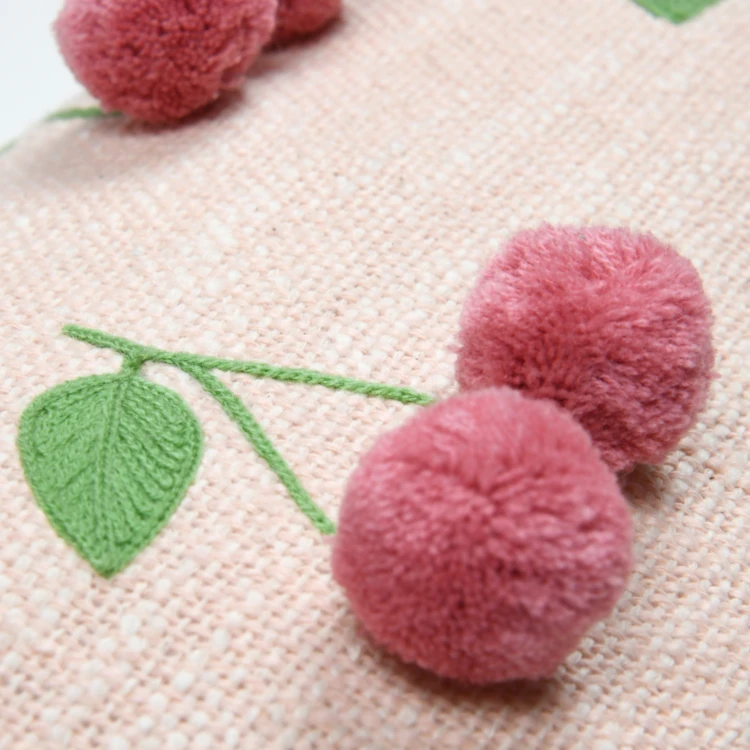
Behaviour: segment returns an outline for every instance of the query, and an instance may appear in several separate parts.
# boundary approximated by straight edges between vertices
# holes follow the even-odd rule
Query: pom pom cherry
[[[354,611],[376,640],[403,659],[441,675],[471,684],[551,676],[591,624],[609,613],[623,589],[631,564],[631,526],[629,512],[612,472],[601,461],[588,435],[569,414],[550,402],[529,399],[509,389],[490,389],[461,395],[424,410],[404,426],[382,437],[364,457],[351,479],[343,502],[333,554],[333,574],[348,594]]]
[[[278,0],[278,7],[276,25],[271,44],[285,44],[320,31],[339,17],[342,5],[341,0]]]
[[[714,358],[710,333],[712,315],[697,272],[688,260],[650,235],[619,229],[546,226],[517,234],[490,263],[466,303],[461,323],[457,378],[463,390],[507,385],[539,398],[552,399],[569,411],[588,430],[606,463],[614,470],[628,470],[638,462],[659,463],[693,424],[706,401]]]
[[[271,36],[275,26],[277,0],[155,0],[67,0],[56,22],[56,34],[61,52],[75,76],[107,110],[119,110],[135,118],[153,122],[161,122],[183,118],[213,101],[225,90],[237,86]]]

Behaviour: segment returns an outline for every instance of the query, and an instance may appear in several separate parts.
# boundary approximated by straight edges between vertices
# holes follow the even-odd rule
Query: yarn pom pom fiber
[[[342,4],[340,0],[279,0],[278,5],[276,27],[272,40],[272,44],[284,44],[320,31],[340,16]]]
[[[536,397],[550,399],[567,409],[588,431],[606,463],[615,471],[631,469],[636,463],[659,463],[693,424],[706,401],[714,359],[711,338],[712,314],[697,272],[688,260],[650,235],[619,229],[546,226],[516,235],[490,263],[466,303],[461,323],[457,378],[465,391],[507,385]]]
[[[593,622],[607,615],[623,590],[631,563],[631,526],[629,512],[612,472],[602,463],[586,432],[564,411],[552,403],[529,399],[509,389],[488,389],[458,396],[425,410],[401,428],[381,438],[364,458],[350,480],[342,508],[333,554],[333,575],[346,591],[357,616],[378,642],[405,660],[449,678],[477,684],[551,676]]]
[[[67,0],[56,22],[56,33],[60,49],[68,65],[81,84],[109,110],[118,110],[143,121],[162,122],[180,119],[214,101],[222,91],[236,87],[271,37],[275,27],[277,0],[171,0]]]

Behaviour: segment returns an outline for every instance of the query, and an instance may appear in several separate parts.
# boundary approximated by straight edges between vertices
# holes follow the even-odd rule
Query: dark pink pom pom
[[[706,401],[714,358],[710,332],[712,315],[698,275],[689,261],[650,235],[636,234],[624,229],[553,227],[519,233],[489,265],[468,300],[462,317],[457,377],[464,390],[507,385],[537,397],[551,399],[568,409],[589,432],[607,464],[615,470],[630,469],[638,462],[659,463],[692,425]]]
[[[381,438],[352,475],[341,510],[339,530],[334,542],[333,569],[336,580],[345,588],[356,614],[375,639],[402,658],[444,676],[478,684],[551,675],[592,623],[608,614],[622,591],[631,565],[629,512],[612,473],[600,460],[587,433],[565,412],[551,402],[531,400],[509,389],[489,389],[459,396],[424,411],[401,428]]]
[[[182,118],[215,100],[223,90],[236,86],[270,38],[275,25],[277,0],[197,0],[187,3],[182,0],[67,0],[56,23],[56,33],[63,56],[78,80],[109,110],[118,110],[145,121],[160,122]]]
[[[279,0],[276,28],[273,35],[272,44],[283,44],[318,32],[338,18],[341,12],[341,0]]]

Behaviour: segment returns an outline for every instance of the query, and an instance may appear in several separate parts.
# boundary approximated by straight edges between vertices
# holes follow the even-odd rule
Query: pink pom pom
[[[279,0],[276,29],[273,36],[272,44],[283,44],[318,32],[338,18],[341,12],[341,0]]]
[[[222,91],[236,86],[270,38],[275,24],[277,0],[177,0],[68,0],[56,23],[58,43],[67,63],[80,82],[109,110],[118,110],[145,121],[160,122],[182,118],[215,100]]]
[[[509,389],[489,389],[459,396],[423,411],[401,428],[381,438],[353,474],[341,509],[339,530],[334,542],[333,569],[336,580],[346,589],[355,612],[375,639],[404,659],[444,676],[478,684],[551,675],[593,622],[609,613],[624,586],[631,565],[629,512],[614,477],[598,457],[586,432],[565,412],[550,402],[530,400]]]
[[[692,425],[706,401],[714,358],[710,332],[712,315],[698,275],[689,261],[651,236],[635,234],[625,229],[553,227],[519,233],[489,265],[468,300],[462,318],[457,376],[463,389],[478,389],[506,384],[536,397],[552,399],[569,410],[591,435],[606,463],[615,470],[630,469],[638,462],[659,463]]]

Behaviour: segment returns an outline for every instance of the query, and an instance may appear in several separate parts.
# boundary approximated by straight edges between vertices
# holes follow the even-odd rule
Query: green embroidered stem
[[[122,355],[127,360],[138,360],[142,362],[151,361],[161,353],[159,350],[146,347],[126,339],[109,335],[102,332],[73,325],[65,325],[62,332],[69,337],[89,344],[98,348],[110,349]]]
[[[259,455],[279,477],[297,506],[320,532],[327,535],[334,534],[336,529],[334,524],[314,502],[291,469],[275,448],[259,424],[240,399],[215,376],[203,367],[184,362],[179,366],[197,381],[222,407],[229,417],[233,419]]]
[[[323,386],[413,404],[430,404],[433,398],[410,389],[361,381],[307,370],[164,351],[90,329],[66,325],[64,334],[97,347],[112,349],[124,357],[120,373],[113,375],[94,375],[68,381],[37,396],[23,412],[19,428],[18,446],[24,471],[38,504],[60,536],[75,548],[102,576],[109,577],[119,572],[154,539],[179,505],[194,477],[200,462],[202,442],[201,427],[186,402],[177,394],[138,375],[143,365],[151,360],[179,367],[216,400],[283,484],[296,506],[322,534],[333,535],[337,528],[321,508],[317,506],[243,401],[216,377],[212,370],[243,373],[258,377]]]
[[[63,121],[78,119],[101,119],[118,117],[122,116],[120,112],[105,112],[99,107],[76,108],[71,108],[60,110],[49,115],[45,118],[44,122]],[[14,140],[0,147],[0,157],[9,151],[15,146],[16,141]]]
[[[124,357],[121,368],[121,372],[126,375],[137,375],[147,360],[137,354],[135,355],[129,355]]]
[[[116,112],[105,112],[100,107],[92,106],[94,107],[76,108],[71,108],[60,110],[51,114],[46,117],[46,122],[59,121],[63,121],[77,119],[94,119],[103,118],[120,117],[122,113]]]
[[[371,397],[397,401],[404,404],[428,405],[434,402],[434,397],[407,388],[363,381],[301,368],[285,368],[263,363],[229,360],[185,353],[174,353],[143,346],[119,337],[72,325],[66,325],[62,332],[70,337],[98,347],[111,349],[127,357],[142,357],[144,361],[152,361],[172,365],[184,370],[189,366],[245,374],[259,378],[272,379],[282,382],[294,382],[309,385],[319,385],[330,389],[347,391]]]
[[[156,360],[167,363],[189,362],[193,361],[211,369],[227,372],[246,374],[263,379],[272,379],[282,382],[292,382],[310,385],[319,385],[330,389],[347,391],[371,397],[397,401],[405,404],[428,405],[435,401],[433,397],[407,388],[363,381],[300,368],[285,368],[263,363],[226,360],[187,354],[177,354]]]
[[[229,417],[234,420],[258,454],[277,475],[298,507],[322,534],[335,534],[335,525],[315,503],[243,402],[210,371],[215,370],[246,374],[256,377],[314,385],[397,401],[406,404],[428,405],[434,401],[431,396],[406,388],[362,381],[299,368],[286,368],[260,363],[222,359],[186,353],[175,353],[144,346],[120,337],[73,325],[66,325],[62,332],[68,336],[97,347],[110,349],[124,356],[123,374],[135,374],[145,362],[151,361],[175,366],[193,377],[222,407]]]

